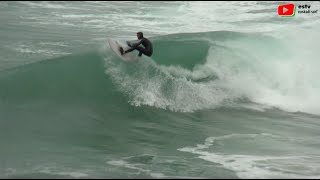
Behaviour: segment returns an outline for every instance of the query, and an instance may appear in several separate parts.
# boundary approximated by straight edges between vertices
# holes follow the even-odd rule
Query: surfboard
[[[125,50],[129,49],[131,47],[129,47],[125,44],[120,42],[120,41],[113,39],[108,39],[108,42],[112,50],[121,60],[128,62],[133,62],[138,60],[138,57],[135,52],[134,54],[133,52],[127,53],[123,55],[121,55],[120,49],[121,47]]]

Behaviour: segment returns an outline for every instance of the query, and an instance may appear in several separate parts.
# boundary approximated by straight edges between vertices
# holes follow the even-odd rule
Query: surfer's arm
[[[134,47],[135,48],[139,46],[142,42],[144,40],[135,40],[133,41],[128,41],[126,42],[129,47]],[[135,42],[137,43],[134,43]]]
[[[141,43],[142,45],[143,40],[140,40],[136,43],[131,45],[130,47],[135,48],[137,48]]]
[[[123,52],[126,53],[130,52],[134,50],[141,44],[142,44],[143,41],[141,40],[136,43],[130,46],[129,44],[131,44],[127,42],[128,46],[132,47]]]
[[[130,41],[126,41],[126,44],[130,47],[132,47],[132,43]]]

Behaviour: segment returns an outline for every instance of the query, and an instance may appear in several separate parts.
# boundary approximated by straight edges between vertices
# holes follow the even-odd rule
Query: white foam
[[[73,10],[80,9],[75,7],[65,5],[55,4],[52,2],[33,2],[21,1],[18,3],[24,4],[22,5],[27,5],[28,7],[35,8],[40,8],[57,9],[75,9]]]
[[[67,55],[72,53],[62,52],[54,51],[46,49],[39,49],[35,50],[37,49],[23,48],[12,48],[15,50],[21,53],[39,54],[52,55]]]
[[[41,166],[33,168],[32,172],[33,171],[35,173],[43,173],[53,175],[69,176],[75,178],[84,178],[89,176],[89,174],[85,173],[86,170],[81,171],[83,172],[76,171],[72,169],[66,168],[62,168],[62,169],[57,166],[53,164],[52,165],[46,166]]]
[[[275,135],[269,134],[232,134],[219,137],[211,137],[206,139],[204,144],[197,145],[196,147],[186,147],[178,149],[179,151],[188,152],[195,154],[200,155],[199,158],[208,161],[220,164],[225,168],[233,171],[241,178],[285,178],[319,178],[320,174],[319,157],[297,156],[289,156],[285,157],[271,156],[246,155],[238,154],[225,154],[216,152],[212,152],[212,148],[210,151],[204,151],[212,146],[213,146],[214,141],[220,140],[224,140],[234,138],[255,138],[261,136],[268,136],[272,137]]]
[[[320,38],[318,31],[312,30],[305,30],[296,28],[295,30],[285,36],[278,34],[272,42],[279,49],[275,49],[271,43],[269,47],[260,42],[243,38],[239,40],[229,40],[221,42],[215,42],[212,40],[214,44],[218,44],[225,48],[210,48],[206,64],[206,68],[214,72],[223,83],[215,85],[218,87],[223,87],[229,90],[233,97],[244,97],[257,104],[253,106],[241,105],[244,107],[260,110],[270,107],[274,107],[291,112],[304,112],[314,114],[320,114],[320,93],[320,83],[317,79],[320,75],[318,68],[320,65],[318,58],[320,55],[317,49],[317,43]],[[297,34],[304,34],[302,39],[296,39]],[[284,53],[280,53],[283,48]]]
[[[170,74],[166,68],[161,68],[152,61],[148,60],[143,60],[132,66],[139,69],[134,76],[127,74],[126,68],[134,68],[128,66],[125,64],[116,64],[110,59],[106,59],[106,73],[110,75],[117,84],[121,90],[131,97],[130,103],[136,106],[147,105],[165,109],[169,109],[173,111],[191,112],[196,110],[219,107],[223,105],[223,101],[231,97],[224,89],[219,89],[215,87],[215,83],[210,82],[208,83],[199,83],[193,82],[183,77],[175,77]],[[148,74],[148,71],[154,71],[158,73],[155,76]],[[169,90],[162,90],[165,88],[169,88]]]
[[[140,171],[138,172],[143,172],[150,175],[151,177],[156,178],[162,179],[165,178],[171,178],[194,179],[198,179],[202,177],[194,177],[176,176],[168,176],[162,173],[156,172],[152,172],[152,171],[148,169],[144,169],[136,166],[142,165],[144,164],[132,164],[127,162],[123,160],[114,160],[112,161],[108,161],[107,163],[114,166],[122,167],[130,169]]]
[[[40,42],[41,45],[48,45],[57,46],[68,47],[68,45],[67,45],[63,42]]]
[[[305,112],[315,114],[320,114],[320,94],[318,93],[320,89],[320,85],[316,78],[320,75],[318,69],[320,65],[317,59],[320,55],[316,49],[309,43],[312,35],[314,39],[320,38],[317,32],[306,36],[310,38],[303,41],[298,41],[299,46],[295,47],[283,41],[281,48],[293,53],[283,57],[279,55],[273,55],[272,49],[268,49],[261,43],[256,43],[251,40],[242,39],[237,41],[210,42],[225,47],[225,49],[214,46],[209,49],[206,64],[196,66],[193,70],[189,70],[176,66],[166,66],[158,65],[151,60],[147,59],[136,67],[138,71],[143,72],[133,77],[130,75],[126,74],[125,65],[118,64],[116,68],[113,64],[106,65],[106,72],[112,76],[118,84],[131,98],[130,103],[136,106],[147,105],[175,111],[190,112],[203,109],[211,109],[223,106],[242,107],[260,111],[271,107],[275,107],[290,112]],[[243,98],[250,100],[254,104],[240,104],[236,101]],[[159,74],[150,76],[147,72],[150,70],[158,71]],[[213,81],[201,82],[201,79],[207,79],[218,77],[220,78]],[[164,92],[163,90],[166,86],[170,86],[170,92]],[[113,63],[110,59],[106,59],[106,63]],[[272,43],[276,43],[280,41],[275,39]],[[230,52],[226,47],[234,50]]]
[[[90,27],[94,21],[98,28],[106,28],[106,33],[110,29],[117,27],[121,34],[135,32],[140,30],[142,25],[149,28],[145,32],[156,34],[165,34],[189,32],[200,32],[224,30],[230,30],[246,32],[265,32],[272,31],[283,28],[294,27],[297,25],[290,23],[291,21],[280,23],[272,23],[272,18],[279,18],[276,12],[277,8],[277,4],[264,5],[260,5],[255,2],[241,3],[243,2],[203,2],[199,1],[195,2],[176,2],[172,3],[164,2],[159,3],[153,2],[130,2],[130,6],[127,6],[126,3],[110,2],[94,2],[72,3],[60,2],[62,3],[52,2],[18,2],[25,6],[33,8],[44,8],[51,9],[55,11],[63,10],[63,14],[53,13],[54,15],[49,17],[45,16],[42,18],[49,20],[56,19],[59,26],[61,21],[70,21],[64,25],[70,25],[76,19],[84,19],[89,21],[82,21],[81,24],[75,23],[76,26],[85,26]],[[312,16],[299,16],[299,18],[304,18],[307,20],[298,25],[311,22],[309,20],[315,20],[319,13]],[[274,8],[275,12],[255,13],[246,13],[251,10],[264,10]],[[74,14],[66,14],[65,10],[79,10]],[[87,14],[87,9],[93,9],[94,14]],[[133,7],[137,7],[134,14],[130,10]],[[270,18],[270,24],[268,22]]]
[[[156,7],[150,3],[141,3],[135,2],[132,6],[136,3],[140,7],[134,14],[126,12],[128,7],[115,3],[97,3],[85,2],[85,4],[60,4],[49,2],[36,3],[30,2],[20,2],[31,7],[40,8],[47,8],[55,10],[64,9],[76,9],[80,11],[90,8],[96,9],[99,8],[99,10],[104,11],[108,14],[59,14],[52,17],[65,21],[68,19],[71,21],[84,18],[88,19],[88,25],[97,19],[101,19],[99,23],[100,27],[105,27],[110,24],[121,27],[123,32],[124,27],[130,27],[131,31],[138,31],[142,25],[148,27],[148,31],[154,33],[165,33],[198,32],[232,29],[242,29],[246,31],[251,31],[260,29],[262,31],[265,29],[270,28],[270,26],[263,26],[260,24],[259,26],[249,25],[252,27],[232,25],[232,23],[236,22],[240,23],[244,21],[252,20],[261,18],[265,18],[266,14],[254,14],[247,15],[246,12],[250,9],[259,8],[264,9],[260,6],[255,6],[253,1],[250,6],[240,6],[236,3],[206,2],[193,2],[163,3]],[[134,24],[139,24],[139,27],[131,26]],[[232,11],[233,8],[237,8],[237,11]],[[112,11],[110,11],[110,7],[114,7]],[[119,14],[121,11],[121,17]],[[103,8],[105,5],[106,9]]]
[[[114,160],[112,161],[108,161],[107,163],[114,166],[117,166],[126,168],[136,170],[143,172],[150,172],[150,170],[145,169],[137,167],[135,167],[141,164],[131,164],[123,160]]]
[[[61,175],[65,175],[70,176],[76,178],[81,178],[88,177],[88,174],[83,173],[79,172],[60,172],[55,174]]]
[[[97,15],[89,14],[68,14],[70,15],[66,14],[68,15],[63,14],[59,14],[61,15],[57,15],[60,17],[65,18],[91,18],[96,16]]]
[[[30,46],[22,44],[21,45],[15,46],[14,47],[8,46],[9,49],[16,51],[20,53],[27,54],[39,54],[52,56],[63,55],[67,55],[71,54],[71,53],[59,51],[54,50],[45,48],[39,48],[32,46]],[[66,45],[60,44],[55,44],[45,43],[41,43],[39,44],[46,45],[55,45],[64,46]]]
[[[133,170],[135,170],[134,174],[139,174],[141,172],[148,174],[153,177],[158,178],[165,177],[164,175],[160,173],[152,172],[151,170],[138,167],[138,166],[142,166],[144,164],[132,164],[123,160],[115,160],[111,161],[106,162],[111,165],[125,168]]]

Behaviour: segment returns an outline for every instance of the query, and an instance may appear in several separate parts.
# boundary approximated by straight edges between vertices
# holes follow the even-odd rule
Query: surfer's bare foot
[[[122,56],[124,53],[124,51],[122,47],[120,47],[120,49],[119,49]]]

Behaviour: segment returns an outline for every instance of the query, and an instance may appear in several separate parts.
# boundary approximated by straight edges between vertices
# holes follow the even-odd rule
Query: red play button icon
[[[286,4],[278,6],[278,15],[281,16],[294,16],[295,12],[295,8],[294,4]]]

